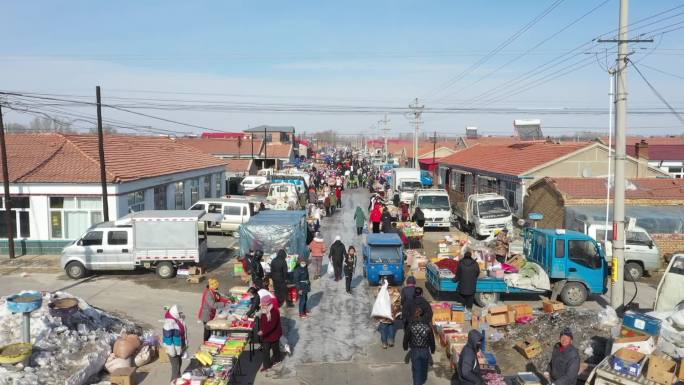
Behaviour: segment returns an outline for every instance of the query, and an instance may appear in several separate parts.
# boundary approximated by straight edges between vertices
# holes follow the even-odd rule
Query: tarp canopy
[[[265,210],[250,218],[248,222],[240,227],[240,254],[245,255],[250,249],[255,250],[262,250],[265,255],[271,254],[276,252],[280,249],[285,249],[288,254],[296,254],[308,257],[309,253],[307,242],[307,233],[308,229],[305,211],[278,210]]]
[[[628,218],[632,217],[636,219],[636,225],[643,228],[652,234],[675,234],[684,233],[684,206],[626,206],[626,212],[625,216]],[[566,228],[572,229],[581,228],[584,223],[603,223],[606,219],[606,207],[601,205],[587,205],[585,206],[566,206],[565,221]],[[612,222],[612,206],[609,211],[609,218]]]

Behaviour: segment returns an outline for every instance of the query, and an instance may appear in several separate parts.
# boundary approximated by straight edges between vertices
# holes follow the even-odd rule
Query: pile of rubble
[[[0,385],[79,385],[88,383],[90,379],[101,371],[112,349],[113,342],[122,331],[139,332],[134,324],[94,308],[81,299],[62,292],[44,293],[42,306],[31,313],[31,340],[33,351],[28,362],[0,367]],[[0,347],[21,341],[22,315],[11,313],[4,305],[5,297],[0,305]],[[67,320],[51,315],[49,305],[56,298],[74,298],[78,300],[78,308]]]

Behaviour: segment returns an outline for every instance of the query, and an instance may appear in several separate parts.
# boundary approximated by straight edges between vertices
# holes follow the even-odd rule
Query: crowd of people
[[[366,162],[351,158],[342,158],[338,162],[310,170],[310,184],[306,198],[308,202],[310,237],[307,241],[310,254],[308,258],[300,256],[294,269],[289,270],[284,249],[277,250],[269,265],[264,264],[264,250],[251,250],[242,257],[243,270],[249,275],[250,306],[246,316],[255,320],[254,337],[261,347],[262,361],[261,371],[267,375],[285,359],[279,344],[284,333],[281,317],[282,307],[293,308],[298,301],[298,318],[303,321],[310,318],[309,295],[312,290],[312,282],[328,275],[335,283],[344,280],[345,292],[351,296],[353,292],[352,282],[357,266],[357,253],[354,245],[347,246],[338,234],[328,246],[321,232],[321,219],[344,207],[342,199],[345,190],[367,186],[372,193],[366,210],[360,202],[354,202],[353,221],[357,239],[350,239],[349,243],[360,242],[364,233],[397,233],[407,247],[410,242],[396,225],[397,221],[411,220],[421,227],[426,223],[423,213],[418,206],[410,214],[407,205],[395,201],[384,175]],[[394,348],[397,330],[403,329],[402,349],[407,352],[405,361],[410,364],[413,385],[422,385],[426,383],[436,345],[432,327],[433,310],[413,276],[409,276],[400,292],[401,320],[390,318],[375,318],[382,349]],[[163,343],[170,360],[172,381],[180,377],[181,361],[188,348],[188,327],[181,309],[175,305],[164,311]],[[579,355],[572,343],[572,331],[566,328],[561,335],[548,368],[550,380],[555,385],[575,384]],[[482,356],[483,334],[477,330],[470,330],[456,368],[455,383],[466,385],[483,385],[484,381],[478,358]],[[464,252],[454,279],[458,284],[458,299],[465,306],[467,316],[472,312],[475,292],[480,268],[469,252]],[[204,326],[203,337],[206,342],[212,334],[206,325],[230,299],[221,294],[219,280],[210,277],[202,294],[197,318]],[[506,233],[496,239],[502,246],[508,246]],[[398,213],[390,214],[389,203],[398,208]],[[327,257],[328,270],[323,272],[323,261]]]

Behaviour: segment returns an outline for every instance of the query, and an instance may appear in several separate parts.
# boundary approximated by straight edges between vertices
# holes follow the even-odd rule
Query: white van
[[[256,203],[245,199],[215,198],[210,199],[204,199],[200,200],[191,206],[189,210],[197,210],[202,211],[208,214],[215,214],[215,219],[208,223],[207,232],[212,233],[219,233],[232,234],[238,230],[241,224],[246,223],[256,212],[255,207]],[[198,228],[200,232],[204,232],[204,222],[198,222]]]
[[[264,183],[268,181],[267,177],[263,176],[247,176],[240,182],[239,189],[242,194],[245,191],[249,191]]]
[[[411,213],[415,213],[415,208],[419,206],[425,217],[425,222],[424,227],[433,227],[449,229],[451,224],[451,219],[452,211],[449,196],[446,190],[442,189],[419,189],[415,191],[414,196],[409,207]]]
[[[272,183],[269,188],[269,192],[266,199],[266,207],[274,210],[278,210],[299,209],[299,194],[296,185],[288,183]]]
[[[652,239],[646,230],[635,225],[631,230],[626,230],[625,245],[625,279],[632,281],[640,279],[643,275],[644,271],[655,271],[661,267],[660,260],[660,252]],[[613,231],[612,226],[603,224],[590,224],[586,223],[583,229],[578,229],[590,236],[603,245],[606,257],[608,263],[611,263],[613,253],[612,248]]]

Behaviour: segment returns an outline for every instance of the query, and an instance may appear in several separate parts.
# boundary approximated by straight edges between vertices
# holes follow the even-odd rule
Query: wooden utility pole
[[[96,86],[97,121],[98,129],[98,146],[100,169],[100,173],[102,196],[103,216],[104,222],[109,221],[108,199],[107,194],[107,188],[106,169],[104,148],[104,144],[101,109],[101,95],[100,86]]]
[[[9,259],[15,259],[14,240],[14,223],[12,220],[12,209],[10,191],[10,187],[8,167],[4,125],[2,117],[2,108],[0,104],[0,147],[2,167],[5,207],[5,216],[7,232]]]

